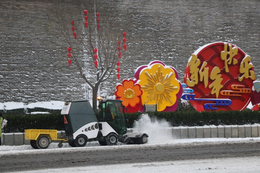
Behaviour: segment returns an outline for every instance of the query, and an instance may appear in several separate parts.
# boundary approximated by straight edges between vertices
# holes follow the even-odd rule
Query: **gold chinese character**
[[[212,88],[211,93],[212,94],[216,94],[216,98],[218,98],[219,93],[220,89],[224,86],[222,85],[221,84],[221,83],[223,79],[222,77],[221,79],[221,74],[218,74],[221,72],[219,68],[220,67],[214,67],[211,72],[210,77],[211,81],[212,79],[213,81],[209,86],[209,88]]]
[[[251,57],[247,55],[242,61],[240,65],[240,67],[239,72],[243,75],[237,79],[241,82],[243,79],[244,78],[252,78],[250,79],[255,80],[255,74],[253,70],[250,70],[253,66],[251,62],[250,63]]]
[[[225,66],[225,72],[229,73],[227,72],[229,72],[228,64],[229,66],[232,62],[234,66],[236,64],[239,62],[235,59],[232,58],[238,53],[238,48],[236,47],[232,47],[232,46],[230,43],[229,45],[226,43],[224,43],[224,49],[225,50],[221,51],[221,58],[224,62]],[[228,52],[227,48],[228,50],[227,46],[229,46],[229,52]]]
[[[204,61],[201,67],[199,72],[200,76],[200,81],[204,81],[204,87],[206,88],[208,84],[208,77],[209,67],[206,67],[207,63],[208,62]]]
[[[198,66],[200,65],[200,61],[197,57],[196,55],[192,54],[192,56],[188,64],[190,67],[190,79],[186,78],[186,82],[187,86],[192,87],[197,84],[198,84],[198,74],[199,70]]]

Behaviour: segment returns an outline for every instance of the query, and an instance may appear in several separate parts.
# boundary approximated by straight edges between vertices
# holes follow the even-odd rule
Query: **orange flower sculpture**
[[[133,81],[132,79],[128,80],[123,80],[122,85],[121,84],[117,85],[115,94],[117,99],[124,101],[122,103],[125,107],[125,111],[130,113],[139,111],[139,110],[141,106],[141,97],[142,93],[141,86]]]

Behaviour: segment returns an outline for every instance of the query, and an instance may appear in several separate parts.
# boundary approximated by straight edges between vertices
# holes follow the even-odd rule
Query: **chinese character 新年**
[[[186,82],[187,86],[192,87],[199,83],[199,75],[200,77],[200,81],[204,81],[204,87],[206,88],[208,84],[208,73],[209,69],[207,66],[206,68],[207,62],[204,61],[200,69],[199,70],[200,61],[195,54],[192,54],[192,56],[188,64],[190,67],[190,79],[186,78]]]
[[[223,86],[221,83],[223,79],[221,76],[221,74],[218,74],[221,72],[219,68],[220,67],[214,67],[211,72],[210,77],[211,81],[212,79],[213,81],[209,86],[209,88],[212,88],[211,93],[212,94],[216,94],[216,98],[218,98],[219,92]]]

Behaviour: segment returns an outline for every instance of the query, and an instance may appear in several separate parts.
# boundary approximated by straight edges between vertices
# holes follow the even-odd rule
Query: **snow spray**
[[[133,127],[133,132],[140,132],[148,134],[148,143],[151,144],[155,143],[153,144],[164,142],[166,142],[174,139],[174,138],[172,134],[172,129],[170,123],[163,119],[164,120],[159,120],[155,118],[151,118],[147,115],[149,114],[142,114],[140,117],[140,119],[135,121]]]

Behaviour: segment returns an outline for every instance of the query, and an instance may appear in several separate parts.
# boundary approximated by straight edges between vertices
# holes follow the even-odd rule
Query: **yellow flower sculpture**
[[[171,68],[164,65],[160,63],[156,63],[151,66],[148,68],[143,68],[139,75],[139,80],[138,82],[141,86],[143,93],[141,97],[142,99],[142,105],[157,104],[157,111],[163,111],[167,108],[165,107],[170,107],[176,104],[179,95],[179,91],[181,90],[181,85],[179,81],[177,80],[175,71]]]

